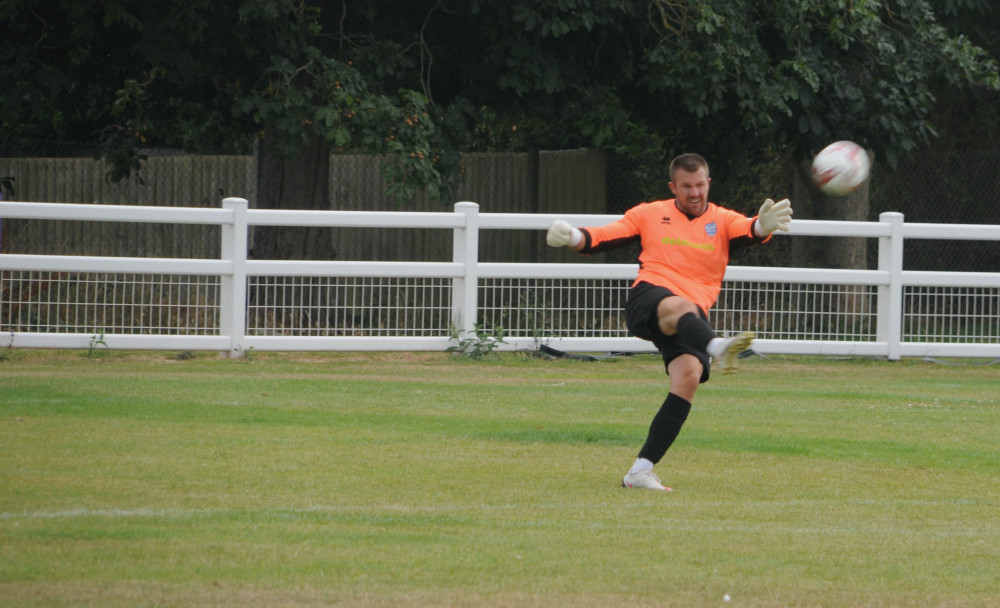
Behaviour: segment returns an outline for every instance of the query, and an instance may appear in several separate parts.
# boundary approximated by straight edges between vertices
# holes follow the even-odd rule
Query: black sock
[[[676,325],[677,329],[677,341],[697,350],[706,353],[709,342],[716,336],[708,322],[692,311],[681,316],[678,320]]]
[[[677,437],[687,417],[692,404],[676,394],[670,392],[651,423],[646,442],[639,453],[639,457],[649,460],[655,464],[661,459]]]

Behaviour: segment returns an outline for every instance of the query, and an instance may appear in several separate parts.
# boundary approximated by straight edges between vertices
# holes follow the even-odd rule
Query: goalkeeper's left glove
[[[791,206],[789,199],[784,199],[776,203],[771,199],[767,199],[760,208],[754,230],[757,235],[761,237],[765,237],[777,230],[788,231],[793,212]]]

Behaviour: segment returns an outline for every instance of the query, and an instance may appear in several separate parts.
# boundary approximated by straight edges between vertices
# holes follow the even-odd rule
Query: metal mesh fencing
[[[759,338],[799,340],[839,340],[866,341],[876,339],[876,287],[864,286],[820,284],[794,284],[770,282],[735,281],[725,283],[711,317],[718,331],[729,333],[753,330]]]
[[[181,275],[0,271],[0,332],[178,335],[219,335],[219,278]],[[248,280],[247,336],[440,336],[451,334],[452,288],[450,279],[418,278],[260,277]],[[853,341],[876,340],[877,287],[865,286],[744,281],[726,282],[710,318],[720,335],[752,330],[762,339]],[[502,329],[506,335],[539,339],[565,337],[628,337],[623,311],[631,281],[587,279],[497,279],[480,281],[478,323],[487,329]],[[1000,288],[910,287],[904,288],[903,341],[995,343],[1000,339]]]
[[[1000,339],[1000,288],[954,288],[932,287],[909,287],[904,289],[904,305],[906,312],[903,319],[903,341],[959,341],[969,343],[997,343]]]
[[[563,279],[485,279],[480,282],[480,323],[487,328],[502,328],[507,335],[538,338],[551,337],[627,337],[623,312],[630,282],[619,280]]]
[[[433,336],[448,335],[452,310],[451,281],[447,279],[374,277],[283,277],[255,276],[248,279],[247,336]]]
[[[876,330],[875,287],[814,284],[797,284],[754,282],[726,282],[710,317],[717,332],[727,334],[743,331],[755,331],[759,338],[813,340],[874,340]],[[507,335],[523,337],[628,337],[623,313],[631,281],[559,279],[546,280],[526,279],[492,279],[481,283],[481,321],[484,326],[502,328]]]
[[[219,279],[215,277],[179,275],[15,271],[0,271],[0,331],[7,332],[148,334],[219,335]]]
[[[721,335],[753,330],[759,338],[786,340],[873,341],[877,339],[877,286],[826,284],[798,284],[750,281],[726,281],[710,316],[713,326]],[[480,288],[480,322],[486,328],[502,328],[508,336],[542,338],[569,337],[628,337],[623,313],[630,282],[617,280],[538,279],[493,279],[482,281]],[[994,343],[1000,340],[1000,288],[906,287],[904,291],[903,341]]]

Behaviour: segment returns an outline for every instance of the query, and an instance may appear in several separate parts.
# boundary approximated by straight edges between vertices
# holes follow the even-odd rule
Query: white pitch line
[[[194,512],[172,511],[161,511],[150,509],[135,509],[131,510],[121,509],[75,509],[62,511],[39,511],[16,513],[0,513],[0,520],[25,519],[64,519],[82,517],[103,517],[108,518],[131,517],[150,517],[188,514]]]
[[[460,512],[467,513],[477,511],[483,512],[517,510],[529,507],[534,511],[571,509],[603,509],[621,507],[622,502],[607,502],[583,503],[576,502],[487,504],[472,505],[458,504],[403,505],[399,504],[321,505],[302,507],[265,507],[258,510],[249,511],[243,507],[208,509],[159,509],[149,508],[127,509],[116,508],[94,509],[83,508],[55,511],[0,512],[0,520],[27,520],[62,519],[96,517],[101,518],[202,517],[235,512],[263,515],[326,513],[411,513],[418,514]],[[834,504],[875,506],[881,504],[887,507],[912,506],[934,506],[944,504],[956,506],[983,505],[995,505],[996,501],[985,499],[907,500],[889,500],[855,499],[840,501],[833,501],[826,499],[809,500],[753,501],[740,503],[746,507],[773,508],[785,508],[818,504],[828,507]],[[677,504],[686,508],[709,508],[732,505],[724,501],[706,501],[688,502],[681,500]],[[641,504],[660,504],[663,498],[676,500],[675,497],[652,496]],[[640,503],[633,501],[629,505],[635,506]]]

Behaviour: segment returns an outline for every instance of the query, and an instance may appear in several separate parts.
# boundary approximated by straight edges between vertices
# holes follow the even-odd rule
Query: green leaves
[[[812,0],[792,2],[711,1],[697,4],[697,11],[687,10],[672,33],[644,55],[644,79],[650,89],[675,95],[686,114],[696,117],[691,138],[704,131],[703,119],[791,141],[802,157],[833,138],[850,137],[871,146],[891,161],[899,151],[907,150],[934,135],[927,122],[935,102],[931,89],[936,78],[943,77],[956,87],[987,86],[999,91],[995,62],[961,37],[950,38],[936,20],[933,10],[925,0],[835,2]]]
[[[854,138],[890,161],[935,134],[930,118],[941,96],[1000,90],[997,60],[972,42],[972,33],[987,30],[990,5],[981,0],[511,0],[426,1],[370,0],[332,5],[296,0],[223,0],[208,4],[195,0],[153,3],[130,0],[77,4],[51,0],[8,0],[0,17],[6,36],[0,51],[6,86],[0,90],[0,130],[8,137],[104,142],[100,153],[115,160],[116,176],[129,174],[138,164],[137,150],[146,147],[241,151],[262,131],[276,132],[275,151],[290,157],[319,135],[337,152],[385,154],[392,191],[404,200],[420,188],[446,197],[460,177],[459,153],[469,151],[590,146],[645,152],[656,158],[692,146],[715,158],[743,156],[743,146],[793,148],[801,158],[832,138]]]

